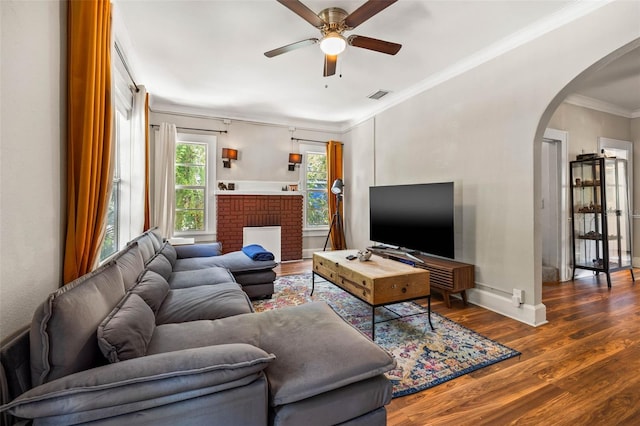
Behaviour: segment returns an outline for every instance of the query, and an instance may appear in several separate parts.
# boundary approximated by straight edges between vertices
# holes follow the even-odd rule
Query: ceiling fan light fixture
[[[343,52],[346,48],[347,42],[343,36],[337,32],[328,32],[320,42],[320,48],[325,54],[334,56],[339,54]]]

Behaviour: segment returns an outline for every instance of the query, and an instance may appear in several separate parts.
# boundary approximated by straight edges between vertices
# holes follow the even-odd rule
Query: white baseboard
[[[466,289],[467,297],[469,302],[508,317],[532,326],[536,327],[547,323],[546,316],[546,306],[542,304],[535,305],[523,304],[518,307],[513,306],[511,298],[504,297],[479,288]]]
[[[303,249],[303,251],[302,255],[303,259],[312,259],[313,257],[313,253],[323,251],[323,249],[321,248],[314,248],[312,249]]]

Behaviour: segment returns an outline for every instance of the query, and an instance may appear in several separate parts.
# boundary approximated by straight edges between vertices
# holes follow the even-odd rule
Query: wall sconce
[[[294,153],[289,153],[289,160],[288,171],[295,171],[295,166],[302,163],[302,154]]]
[[[231,166],[231,160],[237,160],[238,151],[236,149],[226,148],[222,148],[223,167],[226,168],[230,168]]]

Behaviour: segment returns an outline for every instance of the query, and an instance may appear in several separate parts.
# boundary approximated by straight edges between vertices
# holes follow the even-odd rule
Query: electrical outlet
[[[512,302],[513,306],[518,307],[524,302],[524,290],[518,289],[513,289]]]

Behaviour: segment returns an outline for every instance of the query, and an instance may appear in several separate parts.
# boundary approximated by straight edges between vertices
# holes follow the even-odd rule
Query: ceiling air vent
[[[378,100],[387,95],[391,91],[379,90],[368,96],[369,100],[370,99]]]

